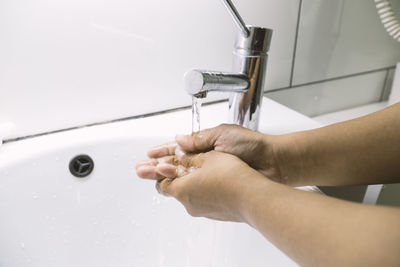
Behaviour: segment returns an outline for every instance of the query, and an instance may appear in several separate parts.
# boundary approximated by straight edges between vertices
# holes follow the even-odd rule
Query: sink
[[[147,266],[158,267],[171,266],[175,267],[186,266],[196,267],[213,266],[217,267],[262,266],[297,266],[294,262],[266,240],[255,230],[244,224],[212,221],[202,218],[193,218],[188,215],[182,205],[173,199],[156,194],[154,182],[137,179],[135,172],[135,162],[144,158],[149,147],[171,140],[178,133],[189,133],[191,128],[191,110],[184,110],[140,119],[122,121],[52,134],[4,144],[0,149],[0,255],[0,266],[12,267],[17,266],[86,266]],[[273,101],[264,98],[259,131],[271,134],[279,134],[316,128],[321,125],[311,119]],[[228,113],[227,102],[203,107],[201,115],[201,128],[206,128],[215,126],[225,121]],[[69,168],[70,161],[77,155],[87,155],[94,161],[94,171],[87,177],[79,178],[72,175]]]

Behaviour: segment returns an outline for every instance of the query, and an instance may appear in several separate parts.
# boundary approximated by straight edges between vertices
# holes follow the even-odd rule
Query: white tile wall
[[[359,0],[337,0],[333,1],[323,0],[303,0],[299,31],[293,80],[294,85],[323,80],[329,78],[338,77],[393,66],[400,60],[400,44],[391,38],[386,32],[381,24],[373,1]]]
[[[390,95],[392,91],[392,89],[396,68],[392,68],[392,69],[387,70],[387,76],[384,88],[382,92],[382,96],[381,100],[384,101],[390,100],[389,99]]]
[[[148,1],[130,0],[50,0],[2,0],[0,6],[0,122],[11,121],[17,126],[11,137],[17,137],[162,110],[188,105],[192,102],[182,88],[182,76],[189,68],[204,68],[224,71],[231,69],[231,57],[235,27],[220,1],[214,0],[193,1],[181,0],[152,0]],[[290,77],[290,69],[294,45],[299,0],[237,0],[236,3],[247,23],[273,28],[274,32],[268,76],[268,88],[288,87]]]
[[[13,122],[16,127],[10,138],[51,131],[190,105],[191,101],[182,88],[182,77],[184,72],[192,68],[201,68],[225,71],[231,70],[232,49],[235,26],[219,0],[188,1],[184,0],[153,0],[147,1],[129,0],[35,0],[2,0],[0,4],[0,122]],[[387,35],[379,21],[372,0],[234,0],[246,23],[274,29],[268,72],[267,86],[268,96],[308,115],[315,115],[380,100],[380,96],[387,96],[389,91],[383,91],[383,82],[387,68],[400,60],[400,46]],[[224,98],[226,95],[210,95],[209,101]],[[395,9],[400,12],[400,3],[394,2]]]
[[[265,95],[269,98],[281,103],[309,116],[315,116],[320,114],[332,112],[353,107],[354,106],[380,101],[381,97],[382,89],[384,85],[386,76],[386,71],[380,71],[362,75],[313,84],[305,86],[295,87],[291,89],[268,93]]]

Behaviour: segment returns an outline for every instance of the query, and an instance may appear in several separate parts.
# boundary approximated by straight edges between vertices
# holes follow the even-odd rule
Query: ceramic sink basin
[[[153,182],[137,179],[135,172],[135,161],[145,158],[148,147],[172,140],[176,133],[189,133],[191,128],[191,110],[185,110],[146,118],[111,123],[32,138],[4,144],[0,150],[0,267],[38,266],[98,267],[103,266],[179,267],[184,266],[198,267],[213,266],[219,267],[260,266],[298,266],[251,227],[244,224],[220,222],[190,217],[176,200],[157,195]],[[269,99],[264,99],[260,129],[262,133],[279,134],[319,127],[318,123]],[[204,107],[201,114],[201,128],[216,126],[226,120],[228,108],[226,102]],[[89,155],[94,163],[93,171],[87,178],[78,178],[72,175],[69,168],[70,160],[78,155]]]

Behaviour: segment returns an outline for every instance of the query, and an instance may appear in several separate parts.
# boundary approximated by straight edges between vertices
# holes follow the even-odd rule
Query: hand
[[[140,177],[157,180],[157,189],[162,194],[174,197],[184,205],[189,214],[196,217],[200,216],[218,220],[228,221],[245,222],[245,207],[244,202],[253,195],[245,192],[251,192],[250,188],[257,186],[257,181],[265,181],[266,179],[259,173],[251,168],[245,163],[233,155],[212,151],[195,155],[186,155],[177,160],[171,157],[163,159],[161,163],[155,163],[159,160],[154,159],[147,162],[143,161],[137,165],[137,172]]]
[[[278,182],[283,182],[280,167],[278,163],[277,156],[278,147],[277,136],[266,135],[256,132],[247,129],[236,125],[221,125],[217,127],[201,131],[192,135],[180,136],[176,136],[176,143],[165,144],[151,149],[148,153],[149,158],[159,158],[176,154],[181,157],[183,153],[196,153],[205,152],[213,150],[231,154],[240,158],[253,168],[257,170],[267,177]]]

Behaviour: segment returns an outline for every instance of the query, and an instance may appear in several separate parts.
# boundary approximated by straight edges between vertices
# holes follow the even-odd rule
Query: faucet
[[[186,73],[184,78],[185,90],[190,94],[196,97],[205,98],[208,92],[216,91],[221,92],[230,92],[229,105],[229,122],[243,126],[252,130],[257,131],[258,129],[260,113],[265,82],[266,70],[268,55],[272,33],[271,29],[251,26],[247,26],[230,0],[222,0],[225,5],[232,16],[239,30],[234,45],[233,72],[223,72],[203,70],[191,70]]]

